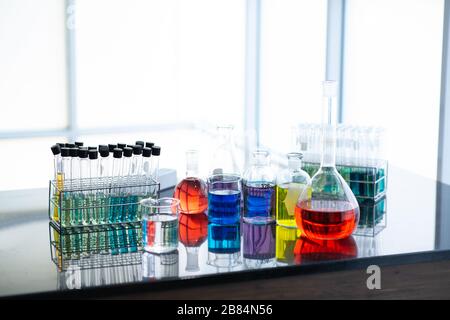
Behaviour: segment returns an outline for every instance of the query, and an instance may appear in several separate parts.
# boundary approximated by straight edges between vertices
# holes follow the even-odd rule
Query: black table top
[[[139,252],[126,254],[131,264],[113,267],[106,267],[83,270],[75,268],[60,273],[50,257],[48,212],[44,211],[17,214],[11,218],[1,220],[0,227],[0,296],[5,296],[77,289],[100,288],[118,285],[132,285],[153,287],[165,282],[177,285],[195,279],[219,279],[225,277],[230,280],[265,270],[265,276],[276,274],[277,270],[321,269],[325,265],[327,270],[331,270],[341,262],[346,261],[344,268],[351,268],[363,261],[370,263],[370,259],[382,257],[386,260],[409,263],[413,253],[415,257],[432,253],[447,253],[450,248],[450,219],[449,215],[450,187],[424,177],[419,176],[397,168],[390,168],[388,183],[387,202],[387,227],[375,237],[356,236],[343,240],[318,243],[295,237],[295,232],[274,226],[256,227],[241,226],[241,251],[233,256],[235,260],[226,262],[220,267],[208,264],[208,241],[205,235],[190,248],[185,238],[179,244],[178,250],[169,254],[159,255]],[[246,253],[244,249],[245,244],[252,241],[251,236],[256,234],[269,252],[260,257]],[[291,241],[283,243],[283,237],[288,237]]]

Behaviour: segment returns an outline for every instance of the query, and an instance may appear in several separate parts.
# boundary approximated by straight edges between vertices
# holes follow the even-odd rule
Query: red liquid
[[[189,177],[181,181],[176,187],[174,193],[174,198],[179,199],[180,201],[180,212],[186,214],[198,214],[204,212],[207,208],[208,204],[207,195],[207,191],[205,182],[198,178]]]
[[[355,208],[351,203],[344,201],[333,201],[311,200],[309,201],[303,201],[297,204],[295,211],[295,216],[297,225],[302,232],[302,234],[311,239],[332,240],[342,239],[350,236],[354,230],[359,220],[359,207]]]
[[[357,245],[353,237],[337,240],[312,240],[302,236],[297,240],[294,251],[296,263],[301,264],[310,262],[351,259],[357,257],[358,252]]]
[[[195,247],[199,246],[206,240],[208,232],[208,218],[206,214],[202,213],[203,214],[190,215],[180,214],[179,221],[179,236],[180,242],[184,244],[187,247]]]

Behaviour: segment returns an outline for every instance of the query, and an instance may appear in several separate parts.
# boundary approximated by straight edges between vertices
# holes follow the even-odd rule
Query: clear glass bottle
[[[230,125],[231,126],[217,126],[217,144],[212,157],[211,164],[210,175],[225,174],[236,174],[240,175],[241,173],[240,167],[236,156],[234,138],[234,127]]]
[[[265,150],[257,150],[253,152],[251,165],[244,174],[243,182],[244,186],[244,207],[243,218],[245,222],[252,223],[267,223],[275,220],[276,205],[275,200],[276,196],[275,195],[276,177],[270,166],[269,152]]]
[[[310,182],[310,176],[305,171],[301,169],[303,155],[300,153],[287,153],[288,163],[288,167],[280,172],[277,177],[276,198],[276,218],[277,224],[286,227],[297,228],[295,220],[295,208],[300,195]]]
[[[303,235],[311,239],[328,240],[334,240],[349,237],[357,226],[359,219],[359,207],[355,197],[348,185],[336,169],[335,165],[336,149],[336,128],[335,119],[333,115],[336,110],[337,81],[325,81],[323,85],[325,113],[323,118],[328,120],[323,122],[322,137],[322,157],[320,169],[313,177],[307,189],[303,191],[298,201],[295,214],[297,225],[301,230]]]
[[[180,200],[180,212],[184,214],[198,214],[203,212],[207,209],[208,203],[206,183],[199,177],[198,162],[198,157],[199,155],[197,150],[188,150],[186,153],[186,176],[183,180],[179,182],[175,189],[173,197]]]

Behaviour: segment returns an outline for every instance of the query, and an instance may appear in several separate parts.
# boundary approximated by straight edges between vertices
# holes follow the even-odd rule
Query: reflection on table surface
[[[179,240],[178,250],[163,256],[136,251],[115,257],[108,255],[93,255],[87,258],[99,261],[98,267],[89,269],[79,269],[76,261],[68,271],[59,272],[50,258],[47,212],[42,211],[37,212],[27,218],[22,214],[7,221],[5,217],[1,217],[0,230],[0,295],[18,294],[67,289],[75,287],[87,287],[136,282],[153,282],[168,279],[183,279],[227,272],[238,272],[243,270],[267,268],[280,268],[291,265],[298,266],[341,260],[438,250],[450,249],[450,224],[441,201],[447,203],[450,199],[450,187],[437,184],[433,180],[418,176],[397,168],[392,168],[390,172],[388,194],[387,227],[375,237],[353,236],[345,240],[324,242],[312,241],[302,238],[297,229],[288,229],[271,224],[265,225],[239,225],[223,227],[215,225],[209,225],[205,216],[180,217]],[[115,267],[110,264],[113,259],[121,259]],[[436,194],[436,186],[441,189],[441,193]]]
[[[181,215],[179,232],[180,240],[178,250],[162,254],[157,254],[146,252],[129,253],[115,257],[124,261],[128,261],[129,264],[110,266],[106,263],[119,264],[109,260],[115,258],[107,255],[93,255],[89,258],[94,266],[103,265],[97,261],[103,259],[106,266],[87,269],[79,268],[77,259],[65,272],[59,272],[58,281],[58,289],[62,290],[138,282],[152,282],[167,279],[181,279],[213,274],[264,268],[280,268],[291,265],[301,265],[319,262],[352,259],[359,257],[377,255],[377,238],[354,236],[344,239],[333,241],[320,241],[312,240],[302,237],[298,229],[279,226],[275,223],[261,224],[251,224],[242,222],[235,225],[219,225],[209,224],[205,214],[197,215]],[[84,266],[89,265],[89,261],[85,261]]]

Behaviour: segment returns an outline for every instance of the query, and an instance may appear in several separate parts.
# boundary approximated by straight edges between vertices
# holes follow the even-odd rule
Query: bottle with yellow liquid
[[[300,238],[300,230],[295,228],[276,225],[276,257],[277,265],[280,266],[288,265],[292,264],[295,260],[295,255],[294,251],[297,240]]]
[[[278,225],[290,228],[297,228],[295,218],[295,210],[298,199],[301,194],[307,187],[310,182],[310,176],[305,171],[301,169],[303,154],[294,152],[287,154],[288,162],[288,168],[280,172],[277,177],[276,196],[276,220]]]

